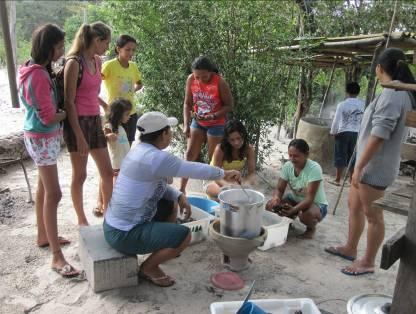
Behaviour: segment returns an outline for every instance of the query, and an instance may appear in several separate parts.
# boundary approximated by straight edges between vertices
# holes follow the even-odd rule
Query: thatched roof
[[[338,68],[348,66],[354,63],[365,64],[371,64],[374,51],[377,45],[385,45],[388,37],[388,33],[375,34],[330,38],[322,37],[308,38],[304,37],[295,39],[292,45],[278,48],[280,51],[303,52],[308,55],[290,58],[287,62],[289,64],[303,64],[308,63],[318,67],[332,67],[336,59]],[[396,32],[391,34],[389,43],[389,47],[395,47],[403,49],[411,62],[416,48],[416,33],[404,32]]]

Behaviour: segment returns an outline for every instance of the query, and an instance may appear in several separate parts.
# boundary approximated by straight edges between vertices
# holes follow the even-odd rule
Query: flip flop
[[[354,271],[350,271],[345,268],[344,268],[340,270],[342,271],[341,272],[346,275],[351,276],[359,276],[367,274],[374,274],[374,270],[370,270]]]
[[[62,246],[68,245],[72,242],[71,241],[63,237],[59,236],[58,237],[58,241],[61,247]],[[43,248],[49,247],[49,243],[44,243],[46,244],[38,245],[38,247]]]
[[[64,278],[69,278],[76,277],[80,275],[80,272],[74,268],[74,267],[69,264],[67,264],[62,267],[63,268],[52,267],[52,270],[59,274],[60,275]]]
[[[152,277],[143,273],[142,271],[139,271],[138,275],[139,277],[152,283],[157,286],[162,287],[169,287],[175,284],[175,282],[170,276],[166,275],[159,277]]]
[[[333,185],[337,186],[341,186],[341,184],[340,183],[335,181],[336,180],[328,180],[327,182]]]
[[[103,211],[104,213],[103,209],[97,206],[98,207],[95,207],[92,211],[92,212],[94,215],[94,216],[98,217],[102,217],[103,215]]]
[[[327,253],[340,257],[349,261],[353,261],[357,258],[356,257],[350,256],[343,254],[340,252],[336,250],[337,249],[333,247],[329,247],[324,249]]]

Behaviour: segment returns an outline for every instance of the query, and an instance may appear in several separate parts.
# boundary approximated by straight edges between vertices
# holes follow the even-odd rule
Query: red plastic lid
[[[226,290],[237,290],[241,289],[245,286],[244,282],[236,273],[232,272],[222,272],[211,275],[211,282],[217,287]]]

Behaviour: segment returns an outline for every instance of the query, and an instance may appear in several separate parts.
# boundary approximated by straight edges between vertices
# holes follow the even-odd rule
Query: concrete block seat
[[[134,286],[138,284],[138,278],[137,274],[138,264],[137,256],[127,256],[111,248],[104,238],[102,224],[90,226],[80,227],[79,232],[79,255],[88,281],[95,293],[98,292],[111,289],[125,287]]]

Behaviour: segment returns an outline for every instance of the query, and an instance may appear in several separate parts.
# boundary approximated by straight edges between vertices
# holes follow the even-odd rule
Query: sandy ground
[[[393,293],[398,266],[396,263],[388,272],[377,268],[376,275],[353,278],[341,274],[340,269],[349,263],[323,252],[324,247],[342,242],[347,236],[347,205],[345,192],[335,217],[330,213],[319,226],[314,240],[299,240],[295,234],[303,231],[301,225],[296,224],[297,230],[290,233],[286,245],[264,252],[257,250],[251,255],[253,266],[240,274],[246,283],[245,289],[234,292],[219,290],[210,283],[210,275],[224,269],[220,263],[220,252],[213,242],[208,240],[190,247],[178,258],[168,263],[162,267],[177,280],[177,284],[170,288],[163,289],[141,281],[137,287],[118,289],[96,294],[90,288],[87,281],[82,281],[63,279],[50,270],[50,252],[46,249],[40,249],[35,245],[36,237],[34,206],[26,203],[27,189],[21,169],[17,165],[7,169],[7,174],[0,175],[0,187],[9,187],[12,193],[0,194],[0,313],[192,313],[209,313],[209,305],[213,302],[242,300],[252,280],[256,279],[256,288],[252,298],[294,298],[305,297],[312,298],[322,310],[334,313],[346,313],[346,301],[354,295],[365,293]],[[76,267],[81,267],[78,255],[78,230],[69,190],[71,170],[68,154],[63,150],[58,164],[63,197],[59,206],[58,221],[60,234],[72,240],[72,244],[62,249],[65,255]],[[95,202],[98,178],[94,163],[90,160],[88,167],[89,175],[84,187],[85,203],[88,218],[91,224],[100,224],[102,220],[94,217],[91,212]],[[287,140],[283,142],[276,141],[274,153],[270,156],[262,175],[275,185],[280,167],[280,159],[286,150]],[[405,217],[385,212],[386,239],[407,222]],[[331,213],[338,189],[331,185],[325,184]],[[31,186],[35,190],[37,173],[32,161],[27,161]],[[190,180],[189,190],[200,191],[202,183]],[[271,190],[262,182],[257,189],[269,196]],[[409,178],[400,177],[395,185],[404,185]],[[360,244],[360,254],[363,250],[365,235]]]

